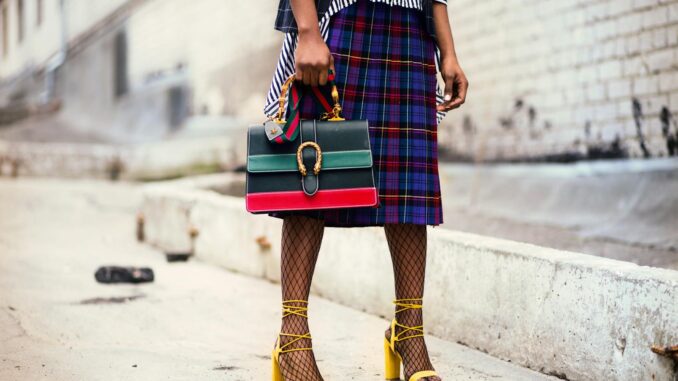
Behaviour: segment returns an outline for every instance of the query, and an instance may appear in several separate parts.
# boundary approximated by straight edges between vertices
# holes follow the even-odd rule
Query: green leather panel
[[[250,172],[246,172],[247,184],[247,193],[271,192],[286,191],[303,191],[302,187],[301,176],[299,172],[284,171],[282,172],[260,172],[256,173]],[[319,190],[371,187],[375,186],[372,167],[354,169],[321,171],[319,175]]]
[[[372,166],[371,154],[371,150],[355,150],[351,151],[343,151],[323,152],[322,157],[322,165],[321,170],[363,168]],[[252,155],[248,157],[247,170],[250,172],[277,172],[298,171],[296,158],[296,154],[272,154],[270,155]],[[305,150],[313,152],[313,148],[305,148]],[[307,170],[312,171],[311,166]]]

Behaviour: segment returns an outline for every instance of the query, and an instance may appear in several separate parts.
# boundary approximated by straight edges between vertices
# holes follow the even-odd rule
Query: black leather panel
[[[283,191],[299,191],[303,190],[301,184],[301,174],[298,172],[281,172],[277,173],[247,173],[247,193],[253,193]],[[357,169],[350,169],[338,171],[332,171],[320,172],[321,180],[318,187],[320,190],[370,187],[374,187],[373,173],[372,168],[361,168]]]
[[[340,121],[336,122],[322,121],[317,121],[317,141],[323,151],[335,151],[358,150],[369,149],[370,145],[367,125],[367,121]],[[296,148],[300,145],[296,142],[279,144],[270,142],[266,136],[263,126],[251,126],[248,130],[248,155],[282,154],[289,153],[296,153]],[[301,127],[303,132],[310,132],[313,127],[313,120],[302,121]]]

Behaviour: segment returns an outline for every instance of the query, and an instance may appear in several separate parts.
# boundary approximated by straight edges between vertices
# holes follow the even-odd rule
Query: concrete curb
[[[678,341],[678,272],[642,266],[624,262],[436,228],[429,228],[426,325],[428,332],[444,339],[459,342],[506,360],[552,375],[573,380],[674,380],[676,375],[673,362],[651,353],[650,345],[675,345]],[[235,175],[205,177],[198,181],[182,181],[150,186],[145,190],[142,212],[146,219],[145,231],[148,242],[167,251],[193,251],[197,258],[243,273],[275,281],[279,281],[280,220],[246,213],[243,198],[224,196],[201,188],[212,188],[230,181],[242,181]],[[325,234],[312,291],[327,298],[377,315],[388,316],[392,315],[393,279],[387,245],[381,228],[346,229],[328,228]],[[200,233],[193,241],[187,232],[193,227]]]
[[[31,176],[77,178],[117,178],[141,180],[160,179],[192,174],[198,174],[233,167],[237,161],[232,153],[234,144],[237,140],[229,136],[217,136],[169,140],[158,142],[133,145],[74,143],[49,143],[0,141],[0,176],[11,175],[15,170],[17,176]]]

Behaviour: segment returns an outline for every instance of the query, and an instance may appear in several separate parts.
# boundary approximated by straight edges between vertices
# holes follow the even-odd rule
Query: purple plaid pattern
[[[386,223],[405,223],[435,225],[443,223],[437,156],[436,83],[435,42],[426,31],[422,14],[417,10],[366,1],[359,1],[333,16],[330,26],[328,45],[335,59],[336,79],[346,119],[368,119],[374,164],[374,174],[380,202],[379,208],[358,208],[311,211],[268,213],[276,218],[289,214],[301,214],[324,219],[326,226],[352,227],[357,226],[380,226]],[[322,111],[310,96],[303,100],[301,110],[303,119],[317,118]]]

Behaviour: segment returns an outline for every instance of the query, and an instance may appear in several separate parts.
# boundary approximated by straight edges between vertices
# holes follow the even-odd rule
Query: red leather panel
[[[251,193],[246,195],[246,210],[252,212],[319,209],[349,207],[367,207],[377,205],[377,193],[375,188],[348,188],[346,189],[341,189],[319,190],[314,196],[308,196],[302,191],[271,192]]]

